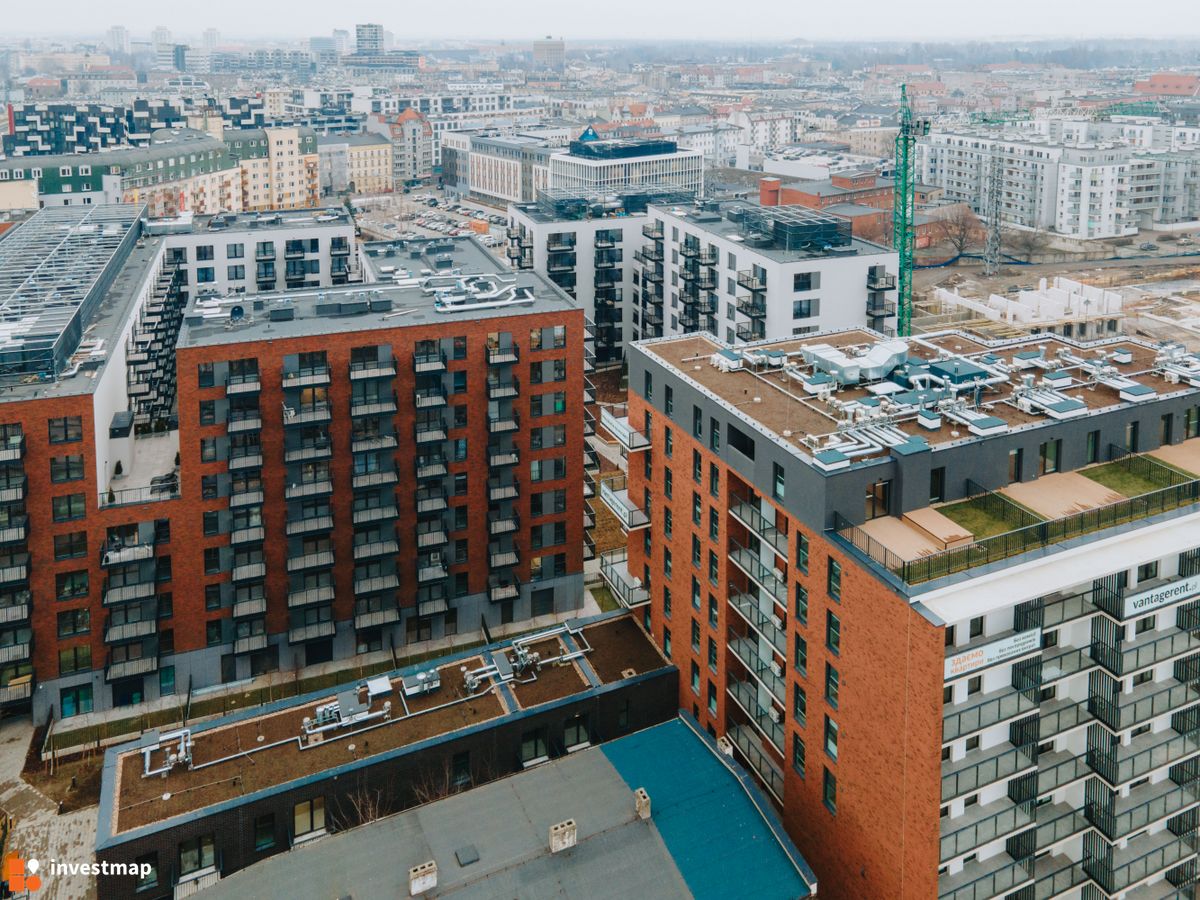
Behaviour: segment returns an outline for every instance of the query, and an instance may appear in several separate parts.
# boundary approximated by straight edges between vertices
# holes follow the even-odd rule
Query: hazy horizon
[[[662,0],[652,5],[630,0],[608,0],[599,23],[594,8],[537,0],[503,3],[462,0],[452,8],[460,31],[450,32],[442,7],[404,8],[377,0],[354,3],[352,12],[307,0],[293,0],[281,29],[276,8],[223,0],[211,0],[201,8],[170,7],[148,0],[114,0],[99,4],[68,0],[50,11],[19,5],[5,15],[5,33],[11,37],[99,38],[112,25],[124,25],[137,40],[161,24],[181,36],[199,36],[206,28],[217,28],[225,41],[275,39],[285,41],[330,33],[335,27],[352,30],[356,23],[377,22],[393,33],[398,46],[427,40],[527,42],[546,33],[582,42],[620,40],[664,41],[681,40],[778,43],[796,40],[827,41],[967,41],[1078,40],[1118,38],[1180,40],[1200,34],[1183,0],[1173,0],[1132,11],[1127,3],[1101,0],[1088,8],[1026,0],[968,8],[951,0],[926,0],[916,5],[863,0],[850,8],[828,5],[781,16],[779,4],[764,0],[743,0],[732,7],[722,4]],[[1196,31],[1184,35],[1178,26],[1186,21]],[[69,29],[47,27],[68,21]]]

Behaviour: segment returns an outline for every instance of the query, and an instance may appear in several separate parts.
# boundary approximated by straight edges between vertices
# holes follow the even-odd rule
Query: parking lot
[[[363,211],[359,217],[360,225],[372,232],[363,236],[414,239],[440,236],[473,235],[500,257],[503,253],[506,218],[502,211],[466,201],[448,200],[440,190],[430,189],[414,189],[411,193],[359,198],[352,202]],[[479,231],[479,223],[486,223],[487,232]]]

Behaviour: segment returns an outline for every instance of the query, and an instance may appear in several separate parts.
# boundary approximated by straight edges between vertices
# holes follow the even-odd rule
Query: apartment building
[[[645,239],[642,230],[647,220],[647,207],[653,203],[691,203],[692,193],[675,188],[629,187],[614,194],[598,195],[576,190],[546,188],[539,190],[537,203],[509,206],[508,245],[506,252],[514,268],[531,269],[548,278],[576,300],[596,326],[595,355],[598,366],[619,364],[624,355],[624,341],[634,333],[635,287],[640,267],[634,255],[644,252]]]
[[[388,193],[394,190],[393,147],[392,141],[378,133],[318,136],[321,191],[326,196],[344,193],[371,194]]]
[[[396,116],[381,116],[367,119],[366,131],[387,137],[392,146],[392,178],[395,185],[414,185],[430,179],[433,173],[433,131],[428,121],[416,110],[408,108]]]
[[[31,703],[37,721],[138,704],[175,693],[402,646],[478,627],[575,609],[582,599],[585,482],[599,462],[584,451],[584,370],[592,364],[583,312],[555,286],[532,273],[496,274],[496,260],[470,238],[371,247],[365,277],[375,285],[325,286],[309,267],[281,293],[223,294],[194,285],[192,276],[238,245],[257,262],[266,242],[288,262],[349,258],[351,246],[312,247],[325,223],[253,222],[174,234],[149,230],[137,205],[94,205],[43,209],[0,242],[0,286],[5,306],[23,317],[0,346],[6,389],[0,408],[4,475],[0,623],[0,703]],[[443,274],[395,278],[406,267]]]
[[[833,328],[868,326],[881,330],[895,329],[895,274],[899,263],[896,252],[852,236],[849,220],[802,207],[763,207],[746,201],[707,201],[698,205],[650,206],[643,229],[647,242],[634,254],[643,267],[635,279],[632,339],[705,331],[723,338],[730,343],[761,340],[767,334],[800,334]]]
[[[704,186],[704,168],[703,153],[695,150],[680,150],[675,142],[662,140],[615,139],[601,140],[589,127],[580,139],[571,142],[568,151],[551,154],[549,162],[549,187],[601,192],[614,192],[630,185],[653,185],[677,187],[701,196]]]
[[[224,141],[230,156],[239,162],[241,170],[242,209],[247,211],[288,209],[317,206],[320,202],[319,156],[316,135],[310,128],[278,127],[262,129],[247,129],[225,132]]]
[[[629,454],[628,474],[601,481],[600,495],[628,531],[627,548],[602,556],[601,571],[622,603],[642,611],[644,626],[681,671],[680,704],[755,772],[830,898],[1191,898],[1196,885],[1200,762],[1200,609],[1196,518],[1200,513],[1200,359],[1181,348],[1122,338],[1087,344],[1047,335],[990,343],[957,331],[897,340],[853,329],[737,346],[698,335],[635,342],[628,348],[630,405],[602,411],[602,423]]]
[[[2,136],[3,152],[8,156],[27,156],[84,153],[117,146],[148,145],[155,130],[186,125],[185,117],[178,105],[166,100],[135,99],[128,106],[91,103],[31,103],[7,104],[7,133]]]

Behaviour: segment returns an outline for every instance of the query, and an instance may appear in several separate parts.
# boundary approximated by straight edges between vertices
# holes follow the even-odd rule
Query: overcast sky
[[[1135,5],[1123,0],[856,0],[845,4],[826,0],[606,0],[597,4],[570,0],[454,0],[443,2],[376,0],[336,3],[325,0],[290,0],[286,3],[239,0],[207,0],[198,4],[157,0],[62,0],[46,4],[5,0],[4,30],[8,35],[56,32],[99,35],[112,24],[125,24],[138,39],[160,23],[174,30],[181,39],[215,26],[226,41],[242,37],[300,38],[363,22],[379,22],[396,34],[398,46],[431,38],[487,38],[525,41],[549,32],[570,39],[635,38],[654,40],[689,38],[748,40],[813,39],[985,39],[1003,37],[1188,36],[1200,33],[1200,16],[1191,0],[1163,0]]]

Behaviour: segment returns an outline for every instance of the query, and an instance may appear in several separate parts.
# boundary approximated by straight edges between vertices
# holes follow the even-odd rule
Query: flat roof
[[[111,284],[130,261],[143,208],[132,204],[100,204],[88,206],[46,207],[14,229],[0,245],[0,374],[53,376],[62,371],[68,358],[76,351],[85,328],[91,323]]]
[[[719,753],[712,740],[681,718],[579,751],[532,769],[319,841],[301,854],[279,854],[231,875],[207,890],[215,897],[264,898],[288,895],[369,898],[407,896],[409,868],[433,859],[438,864],[437,893],[479,898],[514,897],[530,900],[557,898],[634,897],[651,900],[748,896],[769,900],[810,897],[817,881],[746,774]],[[576,820],[577,845],[566,854],[549,853],[549,826],[568,819]],[[634,815],[633,791],[644,787],[651,800],[651,817],[643,820]]]
[[[340,225],[353,229],[355,220],[344,206],[331,207],[269,212],[225,212],[208,215],[194,215],[188,212],[176,217],[152,219],[147,222],[146,227],[149,234],[182,234],[227,231],[240,233],[245,232],[249,238],[257,231],[308,229],[319,227],[325,228]]]
[[[257,794],[273,793],[297,782],[323,777],[332,769],[357,768],[421,742],[443,739],[459,731],[573,696],[586,696],[605,686],[630,681],[670,665],[628,613],[579,621],[378,676],[387,682],[387,694],[370,693],[363,682],[269,706],[266,711],[249,711],[192,727],[191,764],[179,763],[163,774],[145,775],[144,748],[158,746],[158,731],[107,752],[103,777],[98,848],[117,838]],[[304,722],[323,722],[319,709],[337,701],[344,724],[309,735]],[[405,679],[420,673],[438,676],[438,688],[415,696],[405,696]],[[179,741],[163,742],[163,748],[150,751],[151,766],[160,767]],[[541,665],[520,669],[518,645],[540,655]],[[473,683],[462,672],[492,666],[496,673]]]
[[[363,255],[370,283],[223,297],[194,297],[189,300],[178,342],[180,347],[239,343],[249,341],[416,326],[454,320],[475,320],[578,310],[580,306],[546,277],[531,271],[509,271],[472,237],[458,237],[427,240],[380,242],[364,246]]]
[[[827,471],[894,452],[905,443],[939,445],[1000,436],[1010,431],[1103,412],[1174,394],[1200,392],[1200,357],[1177,345],[1157,346],[1131,337],[1081,344],[1049,334],[992,342],[954,330],[910,338],[888,338],[866,329],[853,329],[731,346],[705,333],[645,340],[633,345],[733,410],[737,416]]]

